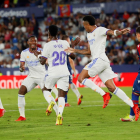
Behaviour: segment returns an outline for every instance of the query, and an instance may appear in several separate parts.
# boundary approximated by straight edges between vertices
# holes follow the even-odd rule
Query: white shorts
[[[26,86],[27,90],[27,92],[32,91],[30,90],[34,89],[38,84],[42,90],[44,87],[44,78],[33,78],[28,76],[23,80],[22,85]]]
[[[118,75],[113,72],[111,66],[110,68],[110,63],[106,61],[104,61],[104,60],[100,58],[97,58],[93,60],[83,68],[86,70],[88,70],[88,73],[90,77],[95,77],[97,74],[103,82],[104,83],[108,80],[113,78],[118,77],[116,76]]]
[[[57,82],[57,88],[62,89],[64,91],[68,91],[69,83],[69,76],[62,77],[56,78],[51,76],[47,76],[45,82],[45,87],[48,89],[52,89],[55,85]]]

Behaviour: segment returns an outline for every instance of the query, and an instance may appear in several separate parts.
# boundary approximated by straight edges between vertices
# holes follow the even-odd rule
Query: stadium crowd
[[[20,52],[28,47],[27,42],[28,37],[33,34],[37,36],[38,40],[38,47],[42,47],[45,42],[47,42],[48,36],[48,27],[53,24],[59,26],[59,38],[66,34],[69,35],[70,39],[74,38],[78,36],[81,38],[81,42],[76,47],[80,49],[86,49],[88,42],[87,44],[86,32],[83,27],[82,22],[83,15],[79,13],[75,15],[71,14],[70,18],[60,18],[57,14],[53,13],[54,5],[50,5],[52,9],[48,11],[44,19],[37,19],[33,13],[31,18],[18,18],[14,17],[2,18],[0,16],[0,67],[14,68],[18,68],[19,64]],[[111,65],[120,64],[118,65],[125,64],[138,64],[137,52],[136,49],[137,41],[135,35],[135,30],[138,25],[140,25],[140,15],[139,11],[136,13],[128,13],[126,10],[123,14],[119,14],[116,9],[111,15],[107,15],[102,10],[99,16],[96,15],[96,25],[105,27],[113,30],[118,29],[120,30],[124,28],[130,28],[131,30],[130,34],[124,35],[119,37],[111,36],[107,36],[106,51],[108,57],[109,57]],[[85,56],[77,54],[75,61],[75,65],[80,65],[84,66],[91,60],[91,56]],[[46,3],[46,8],[50,1],[43,0],[38,2]],[[33,0],[29,0],[30,4],[37,1]],[[88,0],[91,2],[97,0]],[[104,2],[106,0],[99,0]],[[77,0],[75,1],[81,1]],[[117,1],[113,0],[111,1]],[[64,1],[67,2],[69,1]],[[45,8],[45,3],[44,6]]]

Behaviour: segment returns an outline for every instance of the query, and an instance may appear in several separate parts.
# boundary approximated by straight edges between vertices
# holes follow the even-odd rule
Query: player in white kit
[[[127,29],[120,30],[122,31],[116,30],[112,30],[102,27],[97,27],[95,24],[95,18],[92,16],[91,16],[88,15],[83,18],[83,24],[85,29],[88,33],[87,32],[87,37],[89,45],[87,50],[79,50],[71,48],[69,48],[66,50],[67,52],[84,54],[85,55],[92,55],[92,61],[87,65],[85,67],[80,74],[78,78],[78,81],[84,85],[91,88],[93,90],[97,92],[102,96],[103,96],[104,102],[103,108],[104,108],[108,105],[110,98],[110,94],[105,92],[93,82],[89,79],[87,78],[91,77],[95,77],[97,74],[104,83],[110,92],[114,93],[116,95],[131,107],[132,107],[135,113],[135,117],[139,117],[138,109],[138,105],[134,104],[133,103],[132,101],[120,88],[116,87],[113,81],[113,78],[117,76],[112,70],[111,66],[110,68],[110,63],[108,58],[105,53],[106,39],[107,35],[114,35],[116,36],[128,33],[131,31]]]
[[[69,86],[69,76],[70,74],[67,65],[67,55],[65,51],[64,50],[69,47],[69,45],[67,41],[63,40],[58,40],[57,35],[58,31],[58,27],[54,25],[50,25],[52,26],[49,26],[49,37],[51,40],[51,41],[45,44],[41,55],[37,55],[40,54],[36,51],[34,51],[34,53],[39,59],[41,64],[44,65],[47,58],[49,66],[48,67],[48,75],[46,78],[45,85],[44,89],[43,89],[46,94],[51,95],[51,91],[55,84],[57,84],[58,92],[58,114],[56,120],[56,125],[62,125],[62,114],[64,109],[65,103],[65,98],[64,98]]]
[[[20,61],[20,70],[22,73],[25,69],[25,63],[27,63],[27,66],[29,70],[29,74],[23,81],[18,93],[18,105],[20,116],[16,121],[22,121],[26,120],[25,115],[25,94],[34,89],[38,84],[42,90],[44,86],[44,80],[46,73],[45,64],[44,66],[40,64],[39,60],[36,57],[33,52],[33,50],[42,51],[42,49],[37,47],[37,38],[34,36],[30,36],[27,43],[28,43],[29,47],[21,52]],[[52,97],[54,96],[49,97],[52,99],[50,100],[48,100],[48,96],[43,92],[43,94],[46,100],[50,105],[48,107],[46,111],[46,113],[48,116],[51,112],[53,106],[56,113],[57,115],[57,109],[58,109],[54,98]]]

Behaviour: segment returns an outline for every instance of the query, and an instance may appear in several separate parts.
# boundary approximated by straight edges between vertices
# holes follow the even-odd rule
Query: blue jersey
[[[133,86],[133,92],[140,94],[140,69],[139,67],[138,75],[135,80]],[[140,44],[138,45],[137,46],[137,52],[139,59],[139,64],[140,62]]]
[[[67,66],[70,73],[72,76],[72,70],[69,60],[69,56],[67,54]]]
[[[140,44],[138,45],[137,46],[137,52],[139,59],[139,65],[140,63]],[[140,74],[140,67],[138,73]]]

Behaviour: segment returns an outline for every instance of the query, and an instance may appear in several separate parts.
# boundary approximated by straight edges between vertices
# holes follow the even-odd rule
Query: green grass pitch
[[[8,90],[0,89],[0,95],[3,104],[6,110],[5,114],[0,120],[0,140],[132,140],[140,138],[140,119],[136,122],[121,122],[119,117],[123,117],[129,113],[129,106],[127,105],[117,97],[114,94],[109,104],[105,109],[102,108],[103,100],[101,96],[97,93],[88,88],[80,88],[79,91],[84,96],[82,104],[79,107],[77,104],[77,100],[75,94],[70,90],[68,94],[68,101],[72,107],[65,107],[63,115],[64,120],[62,126],[55,126],[56,116],[54,110],[50,116],[46,116],[45,113],[48,104],[46,102],[40,89],[35,89],[26,95],[26,121],[18,122],[14,121],[19,117],[18,106],[17,108],[18,89],[14,89]],[[131,94],[132,88],[128,87],[126,88],[122,88],[127,94],[131,99]]]

